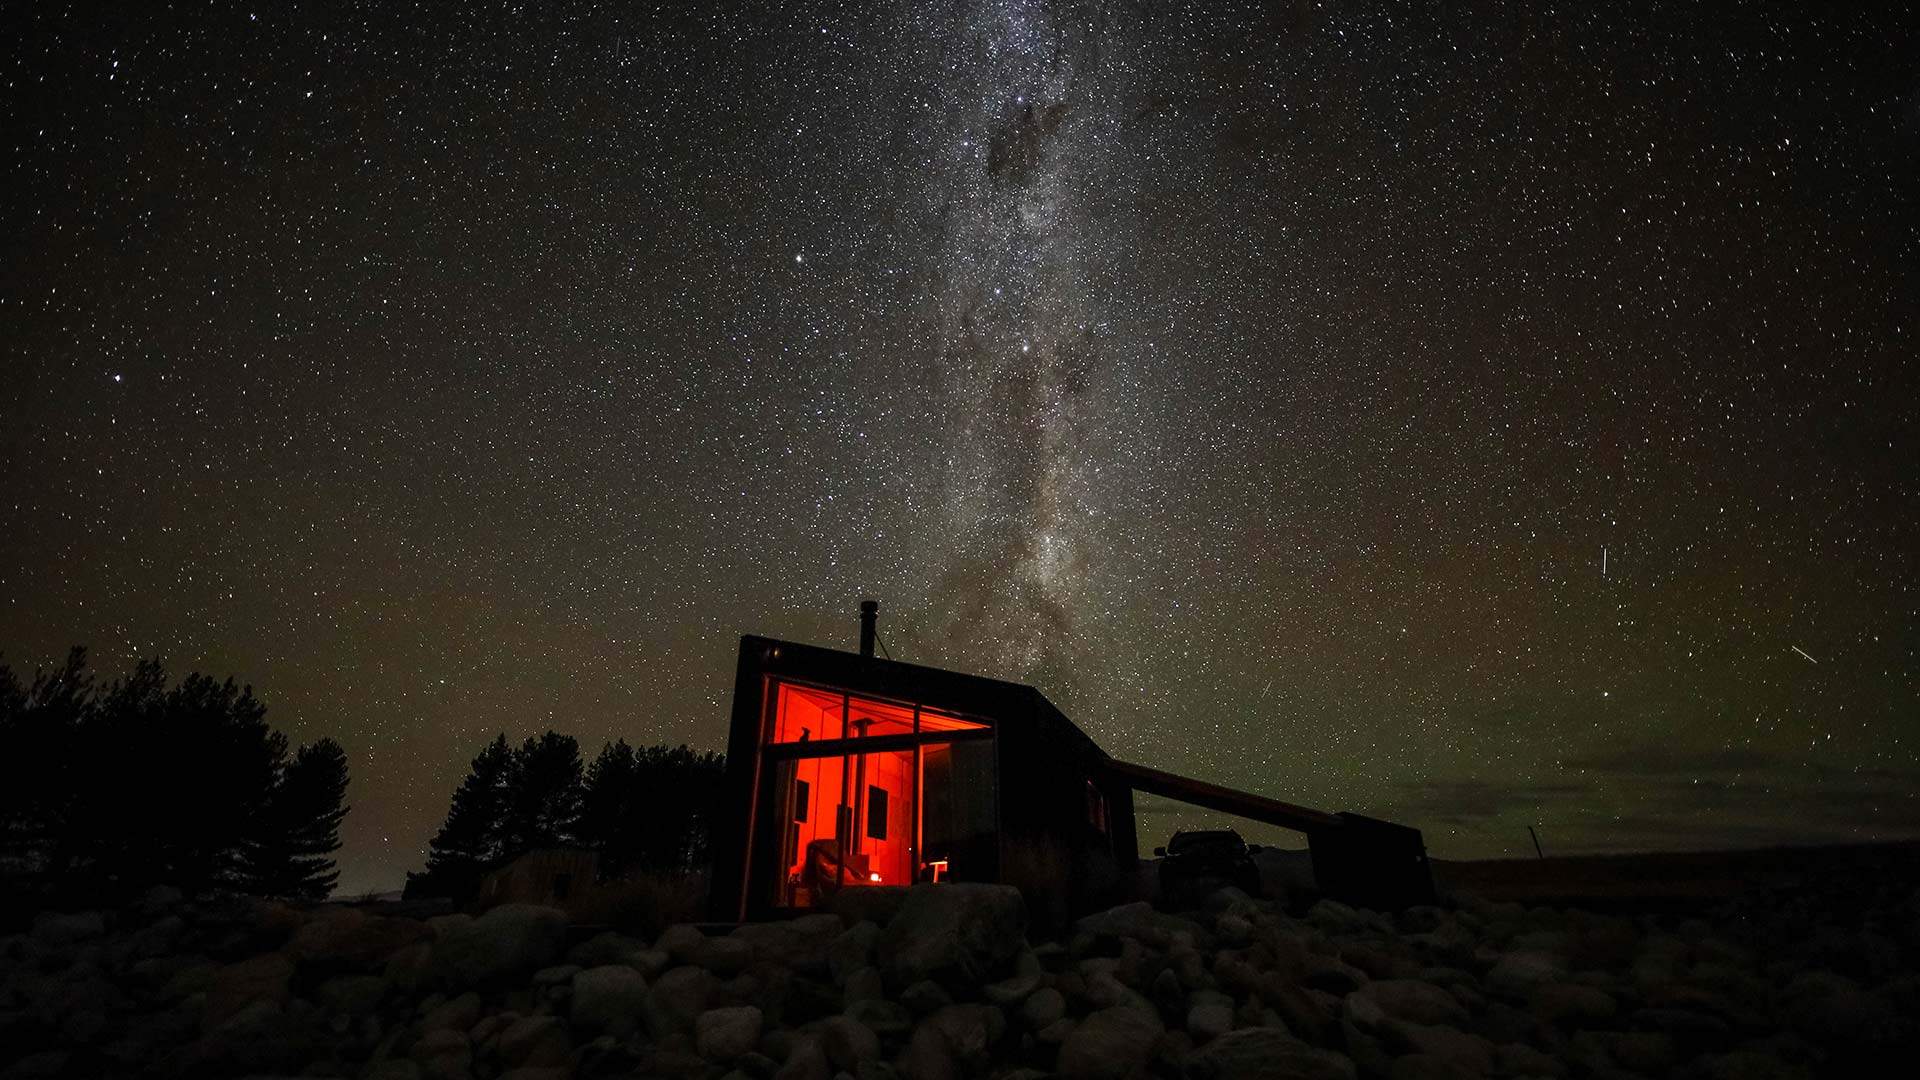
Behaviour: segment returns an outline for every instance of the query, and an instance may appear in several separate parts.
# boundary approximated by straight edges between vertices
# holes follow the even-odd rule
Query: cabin
[[[1434,900],[1431,872],[1418,830],[1351,814],[1326,813],[1112,759],[1032,686],[874,657],[876,603],[861,606],[861,649],[854,653],[754,636],[741,638],[722,799],[713,834],[712,917],[724,921],[762,920],[829,906],[844,891],[950,881],[998,882],[1020,887],[1039,926],[1057,926],[1080,913],[1131,900],[1138,854],[1133,795],[1139,790],[1306,833],[1319,892],[1363,906],[1391,909]]]

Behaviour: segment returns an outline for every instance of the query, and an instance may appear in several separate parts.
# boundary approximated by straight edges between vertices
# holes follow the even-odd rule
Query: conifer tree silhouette
[[[470,771],[454,794],[447,818],[429,845],[429,856],[423,874],[409,879],[408,894],[447,896],[463,901],[473,895],[483,871],[506,855],[503,830],[515,767],[514,754],[503,733],[490,743],[471,762]]]
[[[243,879],[246,892],[304,900],[321,900],[330,894],[339,877],[331,854],[340,847],[339,826],[349,809],[343,803],[349,779],[345,751],[330,738],[300,748],[281,772],[269,798],[258,835],[245,851]]]
[[[13,889],[47,898],[110,899],[161,882],[194,891],[234,889],[308,898],[323,897],[334,881],[329,854],[337,847],[347,769],[345,754],[332,740],[319,740],[288,765],[286,738],[265,723],[266,708],[247,687],[194,672],[171,686],[164,665],[150,658],[100,691],[87,672],[85,649],[74,648],[63,665],[24,684],[0,663],[0,783],[0,874]]]

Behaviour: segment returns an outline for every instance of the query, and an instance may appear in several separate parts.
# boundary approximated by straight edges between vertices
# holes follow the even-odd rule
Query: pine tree
[[[332,739],[324,739],[300,748],[281,772],[254,840],[248,846],[239,883],[245,890],[256,894],[307,900],[324,900],[331,892],[339,876],[330,854],[339,848],[339,826],[348,811],[343,802],[348,783],[348,766],[344,750]]]
[[[424,874],[409,879],[408,895],[449,896],[464,902],[475,893],[481,873],[507,853],[502,831],[516,763],[514,752],[502,733],[472,760],[470,772],[454,793],[447,819],[429,845],[429,855]]]
[[[504,836],[508,856],[540,848],[568,845],[577,842],[583,796],[583,771],[577,740],[550,730],[537,739],[529,737],[514,755],[514,767],[506,813]]]
[[[71,820],[76,808],[79,728],[95,697],[93,679],[86,669],[86,649],[74,647],[62,666],[51,671],[37,671],[31,683],[23,686],[7,665],[0,664],[0,781],[0,873],[18,882],[29,878],[43,885],[63,871]]]
[[[633,749],[623,739],[605,746],[586,771],[579,838],[582,844],[598,852],[600,873],[604,877],[616,877],[635,862],[637,844],[631,828],[632,806],[636,791],[635,774],[636,761]]]

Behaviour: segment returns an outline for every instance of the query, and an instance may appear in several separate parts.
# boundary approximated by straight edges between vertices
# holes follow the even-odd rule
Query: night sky
[[[85,642],[105,677],[146,656],[252,682],[296,742],[334,734],[353,761],[342,889],[397,888],[477,749],[498,730],[721,748],[740,633],[853,647],[859,598],[882,600],[881,636],[894,657],[1035,683],[1115,756],[1303,803],[1414,823],[1442,858],[1530,853],[1529,823],[1552,853],[1920,836],[1920,326],[1920,18],[1891,4],[1070,5],[1007,0],[883,5],[271,4],[7,5],[0,66],[0,651],[21,670]],[[1184,819],[1145,806],[1143,847]]]

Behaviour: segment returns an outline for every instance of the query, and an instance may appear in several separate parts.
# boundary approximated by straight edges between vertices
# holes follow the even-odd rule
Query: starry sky
[[[1553,852],[1709,847],[1920,836],[1920,483],[1915,315],[1920,303],[1920,19],[1894,5],[1160,3],[916,0],[893,4],[215,3],[134,4],[108,16],[58,3],[0,10],[0,140],[0,651],[19,670],[85,642],[106,677],[147,656],[252,682],[296,742],[333,734],[353,761],[342,890],[398,887],[481,743],[544,731],[721,749],[740,633],[853,647],[857,599],[876,596],[892,656],[1034,683],[1116,756],[1306,804],[1413,823],[1442,858],[1530,854],[1529,823]],[[1144,804],[1142,845],[1190,817]]]

